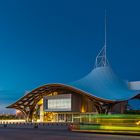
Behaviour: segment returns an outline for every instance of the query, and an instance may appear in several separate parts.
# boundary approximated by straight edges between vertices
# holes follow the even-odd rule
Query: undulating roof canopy
[[[88,75],[81,79],[75,82],[68,84],[71,86],[83,91],[99,98],[101,98],[109,100],[127,100],[139,94],[140,92],[140,91],[132,90],[130,90],[127,82],[122,80],[117,77],[109,66],[101,66],[103,67],[98,67],[93,69]]]
[[[31,108],[45,95],[49,94],[49,92],[54,91],[59,89],[63,90],[67,90],[70,92],[74,92],[79,94],[83,94],[91,98],[99,101],[100,102],[107,102],[109,103],[123,101],[136,97],[140,98],[139,97],[140,95],[140,91],[136,90],[131,90],[127,82],[120,79],[116,76],[110,67],[106,57],[106,46],[104,46],[98,55],[97,55],[95,63],[95,67],[88,75],[81,79],[77,81],[66,85],[64,84],[48,84],[40,87],[32,91],[13,104],[7,107],[12,108],[16,108],[21,109],[26,111],[26,108]]]

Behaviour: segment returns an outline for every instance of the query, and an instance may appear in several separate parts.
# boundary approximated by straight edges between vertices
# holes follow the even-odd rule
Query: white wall
[[[129,85],[130,89],[135,90],[140,90],[140,81],[132,81],[134,82],[129,82]]]

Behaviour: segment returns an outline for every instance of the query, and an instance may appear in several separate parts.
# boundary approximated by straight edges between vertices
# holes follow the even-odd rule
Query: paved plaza
[[[118,135],[113,135],[103,134],[85,133],[79,133],[71,132],[67,130],[55,130],[37,129],[18,129],[4,128],[0,128],[0,140],[140,140],[140,136],[136,136]]]

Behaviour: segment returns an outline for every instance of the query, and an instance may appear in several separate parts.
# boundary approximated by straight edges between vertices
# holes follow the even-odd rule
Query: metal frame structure
[[[103,67],[108,65],[109,64],[107,58],[107,21],[106,10],[105,12],[105,25],[104,30],[105,28],[104,34],[105,32],[104,37],[104,46],[99,53],[96,58],[95,65],[94,67],[96,68],[99,67]]]
[[[109,65],[106,55],[106,46],[104,46],[101,50],[97,56],[95,61],[95,65],[94,68],[103,67],[108,66]]]

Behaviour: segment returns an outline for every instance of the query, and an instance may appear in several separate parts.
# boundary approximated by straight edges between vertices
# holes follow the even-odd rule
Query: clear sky
[[[140,80],[140,0],[1,0],[0,3],[0,74],[0,112],[5,112],[4,107],[15,101],[29,91],[42,85],[49,83],[68,83],[79,79],[84,76],[92,70],[94,66],[94,61],[97,54],[104,44],[104,18],[105,8],[107,11],[107,54],[110,65],[120,78],[131,81]]]

